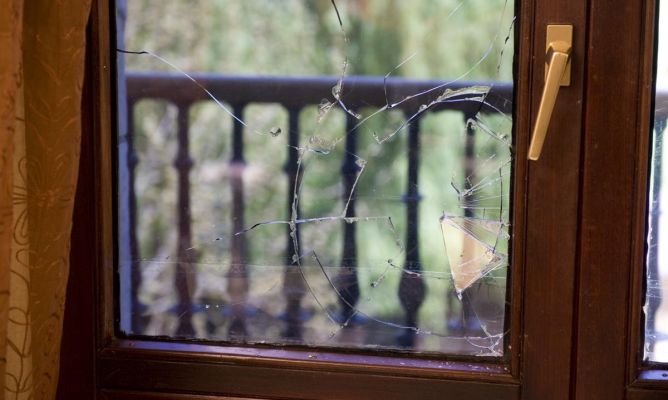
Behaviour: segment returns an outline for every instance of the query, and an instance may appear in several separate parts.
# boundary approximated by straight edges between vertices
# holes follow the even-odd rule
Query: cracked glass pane
[[[668,303],[666,293],[668,289],[668,220],[665,216],[664,210],[668,209],[668,196],[665,192],[666,182],[668,175],[665,171],[665,151],[664,140],[668,119],[668,11],[662,6],[659,13],[657,37],[658,41],[657,64],[655,83],[656,87],[651,165],[649,186],[647,250],[646,271],[646,287],[644,311],[645,315],[645,336],[644,357],[646,361],[668,363]]]
[[[128,335],[156,336],[237,344],[291,345],[500,357],[506,349],[511,199],[513,152],[513,73],[515,5],[511,0],[284,0],[205,1],[117,0],[118,115],[118,250],[120,290],[120,330]]]

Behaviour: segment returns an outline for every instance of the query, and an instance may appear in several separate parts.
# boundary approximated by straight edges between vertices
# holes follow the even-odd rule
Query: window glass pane
[[[509,272],[511,190],[513,69],[515,5],[510,0],[248,0],[238,1],[118,0],[118,247],[120,295],[120,330],[126,334],[207,340],[241,344],[289,344],[335,348],[403,350],[424,353],[502,356],[507,329],[507,279]]]
[[[668,175],[665,170],[665,163],[666,157],[664,144],[664,137],[668,120],[668,12],[665,5],[659,9],[658,32],[658,43],[654,123],[650,187],[647,269],[647,282],[645,312],[646,316],[645,359],[649,361],[668,362],[668,300],[664,294],[668,291],[668,219],[665,215],[665,210],[668,210],[668,195],[665,190],[668,185]]]

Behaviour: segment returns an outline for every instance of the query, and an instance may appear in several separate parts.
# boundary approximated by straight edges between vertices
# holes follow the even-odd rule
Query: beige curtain
[[[81,100],[85,47],[85,31],[91,0],[3,0],[0,10],[0,372],[5,378],[5,388],[0,394],[5,399],[53,399],[57,388],[60,342],[69,264],[70,234],[80,148],[81,122]]]

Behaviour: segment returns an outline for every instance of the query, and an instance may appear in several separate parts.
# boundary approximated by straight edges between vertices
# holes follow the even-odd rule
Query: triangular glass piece
[[[441,218],[441,229],[455,289],[458,295],[492,270],[504,266],[507,259],[506,255],[497,251],[498,242],[508,240],[508,235],[506,229],[507,225],[499,221],[457,216],[445,214]]]

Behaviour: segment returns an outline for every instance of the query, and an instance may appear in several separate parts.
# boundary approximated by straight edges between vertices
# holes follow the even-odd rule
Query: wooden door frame
[[[513,273],[508,287],[512,294],[510,347],[514,350],[506,365],[461,361],[444,362],[414,361],[412,367],[400,366],[407,358],[350,355],[343,353],[319,353],[314,361],[307,352],[282,349],[257,349],[121,339],[115,336],[113,217],[113,103],[108,0],[95,0],[90,25],[85,88],[82,154],[73,230],[72,261],[66,310],[59,398],[150,398],[170,399],[224,395],[271,398],[402,398],[406,392],[417,398],[519,399],[563,399],[569,396],[575,372],[573,367],[574,303],[577,284],[574,266],[578,256],[578,218],[583,206],[579,195],[581,156],[580,128],[584,125],[583,105],[585,73],[584,51],[589,33],[585,29],[588,4],[574,1],[564,6],[541,0],[522,1],[517,32],[518,58],[516,108],[515,176],[522,177],[514,184]],[[573,86],[562,90],[556,112],[572,116],[572,120],[555,118],[540,162],[529,164],[526,159],[530,128],[542,91],[545,27],[547,23],[575,23]],[[550,208],[556,197],[561,199],[560,209]],[[551,369],[533,367],[549,362]]]

